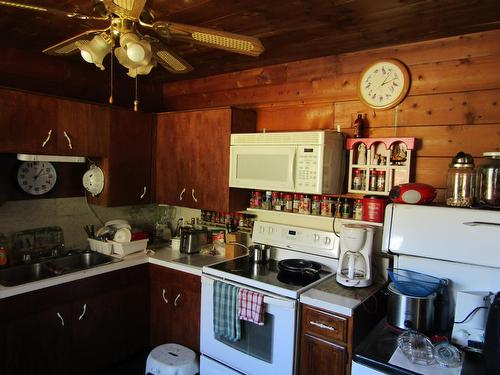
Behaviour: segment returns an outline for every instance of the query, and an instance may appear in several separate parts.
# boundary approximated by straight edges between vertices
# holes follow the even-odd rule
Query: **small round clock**
[[[365,104],[373,109],[386,110],[394,107],[402,102],[409,90],[410,84],[410,75],[407,67],[399,61],[394,59],[384,59],[375,62],[366,67],[361,74],[358,89],[359,98]]]
[[[23,162],[18,169],[17,178],[18,183],[22,190],[29,194],[36,195],[41,195],[47,193],[55,186],[57,175],[55,168],[50,162],[31,161],[27,162]]]

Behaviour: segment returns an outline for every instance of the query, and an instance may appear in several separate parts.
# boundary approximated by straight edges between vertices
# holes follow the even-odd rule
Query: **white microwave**
[[[344,147],[345,139],[342,133],[328,130],[320,131],[290,132],[255,133],[231,134],[229,183],[230,187],[293,192],[311,194],[342,194],[345,171],[345,154]]]

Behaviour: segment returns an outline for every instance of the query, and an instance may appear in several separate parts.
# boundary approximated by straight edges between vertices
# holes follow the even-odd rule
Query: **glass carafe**
[[[452,160],[448,170],[447,178],[446,201],[446,205],[460,207],[470,207],[474,204],[475,175],[474,162],[472,156],[463,152],[459,152]]]

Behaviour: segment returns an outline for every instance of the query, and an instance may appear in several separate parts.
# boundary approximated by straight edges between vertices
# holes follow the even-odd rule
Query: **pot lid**
[[[456,154],[456,155],[452,160],[450,167],[466,168],[467,167],[474,167],[474,161],[473,157],[469,154],[468,154],[461,151]]]

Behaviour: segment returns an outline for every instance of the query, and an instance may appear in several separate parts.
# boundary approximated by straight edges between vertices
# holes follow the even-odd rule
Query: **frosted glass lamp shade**
[[[83,59],[89,63],[93,63],[102,70],[105,69],[102,63],[105,57],[111,50],[111,44],[107,41],[100,35],[96,35],[90,42],[86,41],[78,41],[75,43],[80,50]]]
[[[144,59],[146,54],[144,49],[142,45],[139,43],[130,43],[126,45],[127,55],[130,60],[131,60],[135,62],[139,62],[143,60]]]

